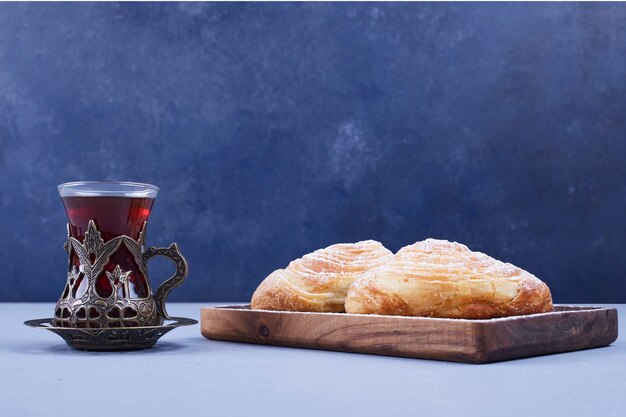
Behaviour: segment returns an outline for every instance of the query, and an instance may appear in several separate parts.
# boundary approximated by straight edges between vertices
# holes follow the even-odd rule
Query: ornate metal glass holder
[[[146,221],[143,226],[138,240],[122,235],[105,242],[92,219],[82,243],[69,235],[68,225],[68,240],[64,246],[69,258],[67,283],[63,292],[56,305],[54,319],[38,319],[25,322],[28,326],[50,330],[62,337],[70,347],[86,350],[122,350],[145,349],[153,346],[160,337],[176,327],[197,324],[196,320],[178,317],[170,318],[165,307],[166,298],[172,289],[181,285],[187,277],[188,265],[175,243],[167,248],[148,247],[144,252]],[[109,258],[123,244],[132,255],[136,264],[145,278],[149,295],[141,298],[131,298],[128,279],[132,271],[124,271],[118,264],[112,272],[105,271],[104,267],[109,263]],[[176,273],[159,287],[153,297],[145,262],[157,255],[171,259],[176,264]],[[112,289],[109,296],[104,296],[97,291],[96,281],[104,273],[109,281]],[[80,267],[72,266],[72,253],[77,255],[80,261]],[[78,293],[76,288],[82,280],[86,280],[87,288]]]
[[[163,320],[169,318],[165,308],[165,300],[171,290],[182,284],[187,275],[187,264],[174,242],[169,248],[160,248],[150,247],[143,251],[147,221],[144,224],[138,241],[124,235],[116,237],[105,243],[96,227],[95,223],[91,220],[82,243],[69,235],[65,247],[68,254],[68,275],[65,289],[57,304],[55,312],[55,322],[58,327],[101,328],[153,326],[161,324]],[[147,279],[148,293],[146,297],[131,298],[128,279],[132,271],[124,271],[118,264],[111,273],[103,268],[109,263],[109,258],[123,244],[132,255],[135,263],[143,276],[147,278],[146,261],[157,255],[164,256],[172,260],[176,266],[176,274],[163,283],[154,296]],[[104,272],[112,289],[109,296],[99,293],[96,286],[96,281]],[[81,281],[81,274],[87,281],[87,287],[79,293],[76,287]],[[72,266],[71,261],[74,252],[81,262],[79,267]]]

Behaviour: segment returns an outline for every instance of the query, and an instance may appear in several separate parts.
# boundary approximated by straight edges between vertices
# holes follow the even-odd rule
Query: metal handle
[[[158,314],[165,319],[170,319],[165,307],[165,301],[171,290],[182,285],[188,275],[188,265],[185,259],[180,252],[175,242],[168,248],[162,248],[148,247],[143,255],[144,264],[154,256],[162,256],[168,258],[174,262],[176,266],[176,273],[170,278],[161,284],[154,296]]]

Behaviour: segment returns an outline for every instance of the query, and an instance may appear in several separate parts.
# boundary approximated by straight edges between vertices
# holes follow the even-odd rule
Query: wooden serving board
[[[484,320],[451,319],[330,313],[314,313],[252,310],[247,306],[206,307],[201,310],[201,334],[209,339],[304,348],[473,363],[484,363],[606,346],[615,341],[618,335],[617,310],[613,308],[589,307],[558,305],[549,313]]]

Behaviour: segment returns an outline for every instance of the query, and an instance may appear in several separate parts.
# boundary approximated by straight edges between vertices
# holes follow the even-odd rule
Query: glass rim
[[[160,188],[151,184],[126,181],[74,181],[60,184],[56,187],[61,197],[70,197],[74,196],[81,197],[113,196],[126,197],[138,197],[155,198]]]

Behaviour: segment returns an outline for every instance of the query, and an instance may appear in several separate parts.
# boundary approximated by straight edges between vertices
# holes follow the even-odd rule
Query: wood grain
[[[306,348],[473,363],[483,363],[605,346],[617,339],[617,310],[613,308],[564,306],[555,306],[555,311],[548,313],[484,320],[444,319],[437,318],[293,312],[250,310],[248,305],[202,308],[201,321],[202,335],[210,339],[249,343]]]

